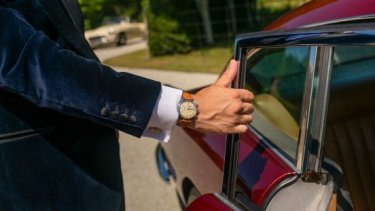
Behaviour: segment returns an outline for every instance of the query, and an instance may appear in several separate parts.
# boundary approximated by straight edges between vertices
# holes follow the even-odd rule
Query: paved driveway
[[[167,211],[180,210],[176,194],[173,183],[166,183],[162,181],[157,172],[155,157],[155,150],[158,142],[152,139],[145,138],[137,139],[123,133],[120,136],[120,141],[122,161],[122,169],[125,182],[126,202],[127,210],[146,211],[152,210],[155,211]],[[209,84],[213,82],[218,77],[213,74],[200,74],[186,73],[170,72],[150,70],[142,70],[128,69],[127,71],[139,75],[166,83],[178,87],[185,89],[188,89]],[[120,71],[126,71],[125,69],[116,68]]]
[[[126,210],[131,211],[168,211],[181,210],[178,201],[173,182],[167,183],[162,180],[158,174],[155,158],[155,151],[158,141],[152,139],[144,138],[138,139],[121,132],[120,137],[122,168],[125,183],[126,205]],[[160,81],[163,83],[184,89],[189,89],[210,84],[218,77],[214,74],[204,74],[186,73],[167,71],[162,71],[146,69],[137,69],[121,68],[113,67],[118,71],[125,71],[148,78]],[[103,49],[98,56],[103,56]],[[104,51],[109,50],[104,48]]]

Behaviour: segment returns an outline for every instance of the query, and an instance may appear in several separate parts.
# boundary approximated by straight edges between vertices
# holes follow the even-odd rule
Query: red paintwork
[[[219,199],[214,195],[212,194],[206,194],[200,197],[196,200],[188,207],[187,207],[186,211],[195,211],[199,210],[203,211],[215,210],[226,211],[230,211],[234,210],[232,209],[226,205]]]
[[[250,131],[241,136],[241,141],[239,157],[239,166],[253,152],[252,156],[257,156],[262,158],[267,161],[261,173],[250,169],[244,172],[239,172],[239,182],[242,188],[255,204],[262,207],[265,197],[266,199],[268,193],[281,181],[296,174],[288,165],[287,165],[269,148],[263,145],[261,147],[266,149],[262,152],[258,152],[256,148],[260,143],[258,137]],[[222,172],[223,168],[225,149],[225,140],[226,136],[222,135],[212,136],[203,134],[190,130],[186,130],[193,139],[196,144],[200,146],[203,151],[207,154],[210,159],[209,162],[213,162]],[[242,178],[259,178],[252,188]],[[203,192],[209,192],[208,190]]]
[[[322,22],[350,17],[366,15],[375,14],[375,0],[317,0],[313,0],[281,17],[265,28],[265,30],[286,29],[296,28],[298,27],[315,23]]]
[[[289,177],[296,175],[295,171],[291,169],[288,165],[275,154],[273,150],[267,147],[260,142],[257,136],[249,131],[248,133],[244,134],[241,138],[240,160],[239,165],[241,165],[245,156],[246,156],[250,153],[256,152],[256,148],[259,144],[266,149],[261,153],[259,155],[268,161],[265,164],[264,168],[260,175],[256,175],[256,172],[251,169],[247,172],[248,174],[244,175],[240,173],[240,177],[255,177],[260,176],[260,177],[251,189],[250,198],[251,196],[251,201],[259,206],[262,206],[264,202],[270,191],[280,182],[284,180]]]
[[[188,129],[186,129],[186,131],[192,138],[196,143],[198,145],[207,153],[214,164],[221,170],[223,170],[223,160],[225,152],[225,146],[226,136],[224,135],[208,135],[204,134]]]
[[[167,144],[162,145],[176,173],[176,178],[178,190],[180,195],[184,196],[183,183],[187,177],[201,193],[217,192],[221,190],[222,179],[222,175],[216,175],[222,173],[223,167],[223,161],[225,150],[225,141],[226,137],[222,135],[206,135],[190,130],[184,130],[176,128],[178,135]],[[259,141],[258,137],[249,130],[248,133],[241,136],[241,141],[239,163],[239,167],[249,163],[250,167],[243,168],[239,173],[238,184],[254,203],[259,206],[263,206],[266,198],[272,189],[282,181],[296,174],[290,167],[286,164],[270,149],[262,145]],[[375,14],[375,0],[321,0],[319,1],[312,1],[278,19],[273,23],[266,27],[265,30],[286,29],[294,28],[309,24],[350,17],[364,15]],[[199,202],[188,210],[215,210],[216,204],[208,197],[204,197],[207,202]],[[245,160],[251,158],[252,155],[261,161],[267,160],[259,169],[259,162],[251,162]],[[181,134],[187,134],[190,138],[180,138]],[[205,172],[204,176],[196,172]]]

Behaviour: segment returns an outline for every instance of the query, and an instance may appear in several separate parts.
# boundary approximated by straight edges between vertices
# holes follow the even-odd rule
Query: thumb
[[[224,72],[220,77],[215,83],[215,85],[225,87],[230,87],[230,86],[232,82],[235,78],[237,74],[237,61],[231,59],[229,64]]]

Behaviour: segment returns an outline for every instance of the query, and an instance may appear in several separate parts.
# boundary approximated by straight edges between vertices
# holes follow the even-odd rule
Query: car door
[[[373,23],[355,23],[357,24],[334,25],[295,29],[287,31],[253,33],[237,36],[235,46],[235,59],[240,62],[238,78],[234,86],[249,89],[255,93],[255,105],[254,119],[247,134],[228,136],[223,181],[223,193],[203,197],[192,203],[190,210],[214,198],[215,203],[228,205],[228,200],[240,209],[246,209],[247,204],[256,204],[258,208],[270,210],[324,210],[337,207],[345,209],[370,210],[375,209],[373,201],[375,188],[373,181],[375,169],[374,110],[375,106],[373,94],[375,90],[375,32]]]

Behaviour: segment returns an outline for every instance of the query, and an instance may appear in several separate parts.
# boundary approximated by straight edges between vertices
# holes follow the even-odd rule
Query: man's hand
[[[243,133],[247,131],[247,126],[252,120],[252,113],[254,109],[252,103],[254,96],[250,91],[243,89],[235,89],[229,88],[237,73],[237,63],[235,60],[231,60],[227,68],[221,77],[212,85],[199,91],[199,92],[193,95],[194,101],[198,106],[199,114],[194,124],[190,128],[203,132],[210,133]]]

